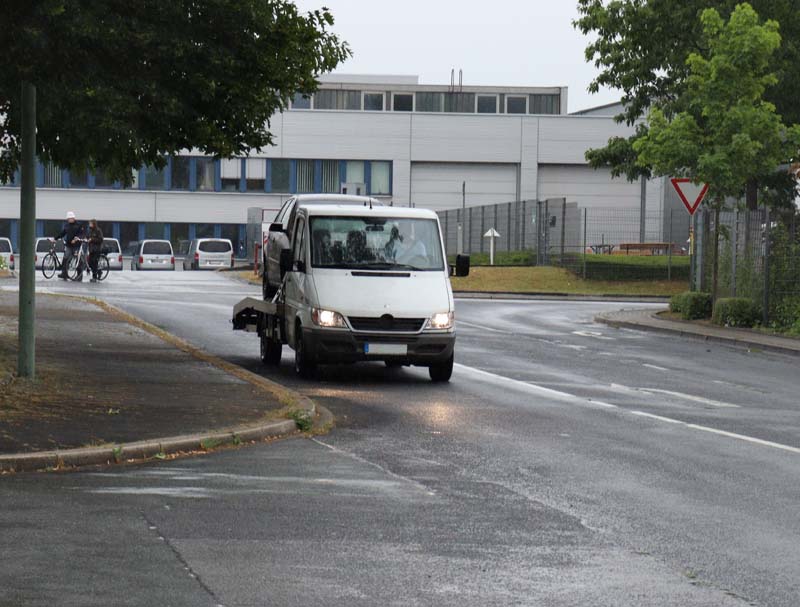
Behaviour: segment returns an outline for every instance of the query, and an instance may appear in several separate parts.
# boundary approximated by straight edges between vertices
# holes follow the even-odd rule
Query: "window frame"
[[[519,94],[506,94],[505,99],[505,114],[512,115],[525,115],[529,113],[529,95]],[[524,99],[525,103],[525,110],[522,112],[509,112],[508,107],[510,99]]]
[[[407,113],[412,113],[416,111],[416,97],[415,92],[396,92],[392,91],[392,112]],[[395,98],[399,96],[411,96],[411,110],[395,110]]]
[[[386,112],[386,93],[382,91],[363,90],[361,103],[362,111],[369,112]],[[380,95],[382,100],[382,109],[380,110],[366,109],[366,95]]]
[[[294,100],[298,95],[302,97],[304,95],[301,93],[295,93],[290,100],[290,109],[300,111],[309,111],[314,109],[314,94],[308,95],[309,108],[295,107],[295,103]]]
[[[498,115],[500,108],[500,93],[475,93],[475,114],[492,115]],[[488,98],[495,97],[495,112],[479,112],[479,99],[482,97]]]

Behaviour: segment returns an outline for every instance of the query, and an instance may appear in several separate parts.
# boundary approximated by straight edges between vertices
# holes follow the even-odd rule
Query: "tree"
[[[708,52],[699,15],[705,8],[716,8],[723,19],[730,16],[739,0],[683,0],[679,2],[664,0],[578,0],[579,19],[575,21],[576,28],[595,39],[586,48],[586,58],[600,68],[600,73],[589,88],[596,92],[601,85],[621,90],[625,109],[618,119],[632,125],[646,116],[650,107],[657,103],[668,120],[686,108],[683,94],[688,83],[689,67],[686,60],[691,52],[704,54]],[[791,123],[800,122],[800,107],[796,102],[800,95],[800,15],[793,0],[751,0],[759,15],[780,22],[784,41],[771,58],[771,66],[778,80],[765,91],[765,99],[774,104],[778,113]],[[635,133],[629,138],[612,138],[606,147],[588,151],[587,159],[593,167],[609,166],[615,176],[625,175],[631,180],[651,174],[650,168],[637,162],[633,143],[647,132],[647,126],[638,123]],[[795,182],[787,172],[777,172],[772,168],[745,185],[749,208],[755,208],[759,186],[763,200],[769,195],[776,204],[789,204],[793,199]]]
[[[19,166],[22,174],[20,300],[20,375],[33,376],[33,208],[35,204],[32,149],[40,159],[73,170],[102,170],[111,178],[130,185],[133,170],[145,165],[164,166],[166,155],[190,149],[218,157],[244,155],[272,144],[269,117],[285,108],[288,99],[295,93],[312,93],[318,86],[317,76],[334,68],[350,54],[347,45],[329,30],[334,20],[327,8],[301,15],[294,4],[286,0],[95,0],[88,2],[77,0],[8,0],[4,5],[5,22],[0,31],[0,53],[4,58],[0,81],[0,181],[7,181]]]
[[[639,167],[647,167],[657,175],[689,177],[695,181],[708,183],[711,203],[717,214],[727,198],[739,196],[748,183],[774,172],[778,165],[796,156],[800,147],[800,125],[785,126],[772,103],[764,99],[765,92],[777,83],[777,76],[771,70],[773,56],[782,43],[778,23],[772,20],[759,24],[759,16],[748,3],[736,7],[726,23],[716,9],[705,9],[700,18],[703,28],[702,41],[707,52],[691,53],[688,58],[686,84],[680,98],[683,109],[669,117],[657,101],[650,112],[648,128],[632,144]],[[714,266],[714,291],[716,291],[716,260]]]

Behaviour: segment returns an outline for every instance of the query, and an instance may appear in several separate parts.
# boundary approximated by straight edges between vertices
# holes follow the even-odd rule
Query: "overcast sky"
[[[464,69],[464,84],[477,85],[537,86],[569,86],[569,112],[619,100],[619,92],[605,90],[591,96],[586,90],[597,69],[584,61],[585,38],[572,27],[572,20],[577,17],[576,1],[572,0],[496,0],[479,2],[475,0],[295,0],[300,9],[307,10],[328,6],[336,19],[334,31],[350,44],[354,55],[336,72],[420,75],[423,84],[449,84],[451,68]]]

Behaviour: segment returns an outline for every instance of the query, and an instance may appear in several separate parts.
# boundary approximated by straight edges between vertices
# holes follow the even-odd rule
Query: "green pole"
[[[19,296],[19,322],[18,373],[20,377],[35,378],[35,269],[34,254],[36,206],[35,196],[36,150],[36,88],[31,82],[23,82],[22,87],[22,141],[20,227],[19,233],[20,243]]]

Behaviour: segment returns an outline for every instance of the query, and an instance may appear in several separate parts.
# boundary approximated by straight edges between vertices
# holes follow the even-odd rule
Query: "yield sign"
[[[709,187],[707,183],[698,185],[693,183],[691,179],[685,178],[672,178],[671,182],[688,211],[690,215],[693,215],[706,195]]]

